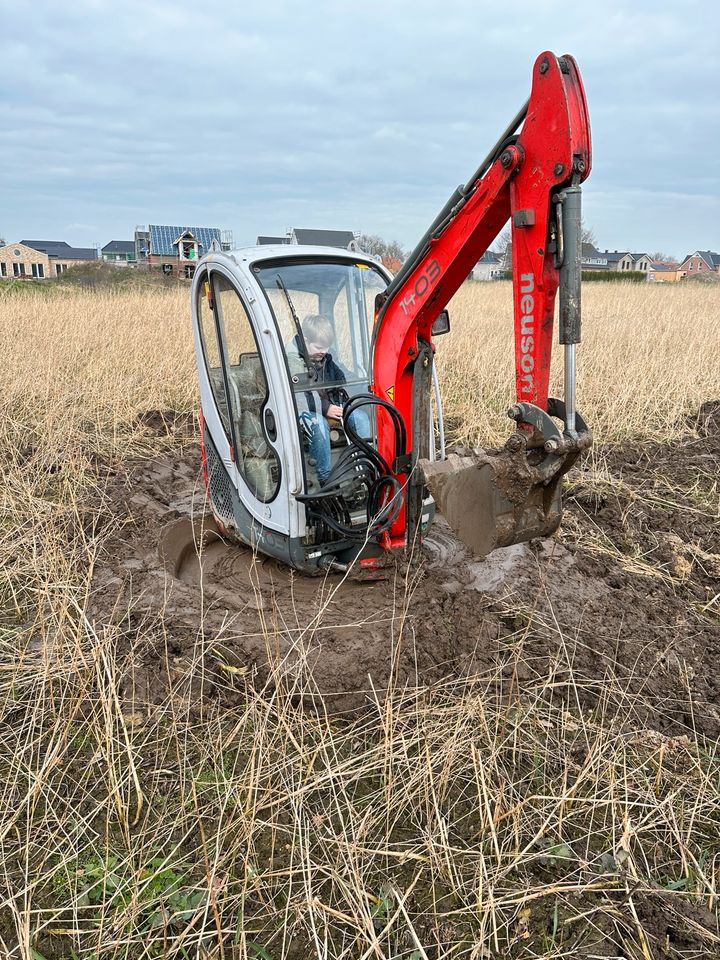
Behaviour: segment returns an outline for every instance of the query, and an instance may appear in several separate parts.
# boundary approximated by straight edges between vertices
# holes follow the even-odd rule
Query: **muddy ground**
[[[123,695],[135,705],[172,696],[189,698],[197,711],[240,702],[247,682],[271,689],[280,683],[312,709],[355,710],[386,692],[472,672],[516,690],[553,676],[553,687],[582,707],[636,713],[639,724],[670,731],[720,736],[720,683],[716,669],[720,648],[720,534],[718,520],[718,477],[720,473],[720,404],[707,403],[674,444],[626,444],[593,452],[572,475],[563,526],[554,538],[497,551],[486,560],[473,560],[440,519],[415,563],[388,565],[385,579],[357,584],[334,575],[321,580],[302,577],[216,537],[205,504],[198,446],[192,440],[196,425],[172,414],[149,414],[143,422],[149,434],[179,436],[184,442],[159,459],[128,463],[110,476],[105,493],[105,520],[119,523],[97,563],[91,616],[100,624],[115,623],[128,666]]]

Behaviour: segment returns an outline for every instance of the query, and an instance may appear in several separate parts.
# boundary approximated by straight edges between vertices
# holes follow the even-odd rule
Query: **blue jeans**
[[[331,471],[332,467],[330,440],[330,432],[328,422],[322,414],[305,411],[299,414],[301,425],[307,438],[308,451],[309,455],[315,462],[317,477],[321,484],[325,483]],[[349,422],[358,435],[364,438],[370,438],[371,433],[369,416],[365,410],[359,409],[352,413]]]

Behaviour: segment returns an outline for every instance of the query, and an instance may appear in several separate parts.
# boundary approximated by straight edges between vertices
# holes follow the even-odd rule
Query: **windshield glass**
[[[296,386],[314,377],[320,367],[323,381],[368,387],[370,343],[374,312],[375,296],[386,288],[387,280],[369,264],[311,260],[295,261],[258,265],[253,268],[266,294],[277,321],[293,381]]]

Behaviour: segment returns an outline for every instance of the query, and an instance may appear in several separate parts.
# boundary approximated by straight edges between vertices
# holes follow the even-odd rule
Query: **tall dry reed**
[[[137,415],[153,409],[194,410],[197,403],[186,290],[114,293],[24,291],[0,299],[2,516],[0,550],[0,954],[9,958],[343,958],[347,960],[599,956],[656,957],[637,909],[638,897],[654,897],[674,923],[690,910],[716,910],[720,872],[717,831],[720,775],[716,745],[636,728],[633,701],[618,685],[577,678],[558,645],[558,661],[509,698],[501,674],[452,681],[431,691],[392,691],[354,722],[301,712],[278,674],[258,692],[240,675],[227,675],[242,704],[234,710],[197,712],[182,698],[130,712],[119,683],[125,664],[119,626],[90,620],[86,595],[108,531],[101,463],[119,465],[127,456],[158,453]],[[720,392],[720,369],[712,356],[718,299],[715,287],[600,287],[585,291],[585,341],[580,351],[580,405],[601,440],[673,436],[679,418]],[[490,443],[506,436],[512,372],[508,284],[464,286],[451,305],[453,332],[438,345],[448,415],[458,439]],[[690,919],[698,957],[720,956],[720,938]],[[584,685],[592,685],[598,708],[585,714],[575,706]],[[521,621],[506,643],[522,645],[527,621]],[[151,642],[140,625],[134,643]]]

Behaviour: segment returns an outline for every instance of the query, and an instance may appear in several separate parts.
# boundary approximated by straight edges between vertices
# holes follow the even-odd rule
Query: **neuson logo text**
[[[533,273],[521,274],[520,295],[521,326],[520,335],[520,345],[521,393],[526,394],[532,394],[534,387],[534,372],[535,361],[532,353],[534,346],[535,322],[534,311],[535,303],[533,294],[534,288],[534,277]]]

